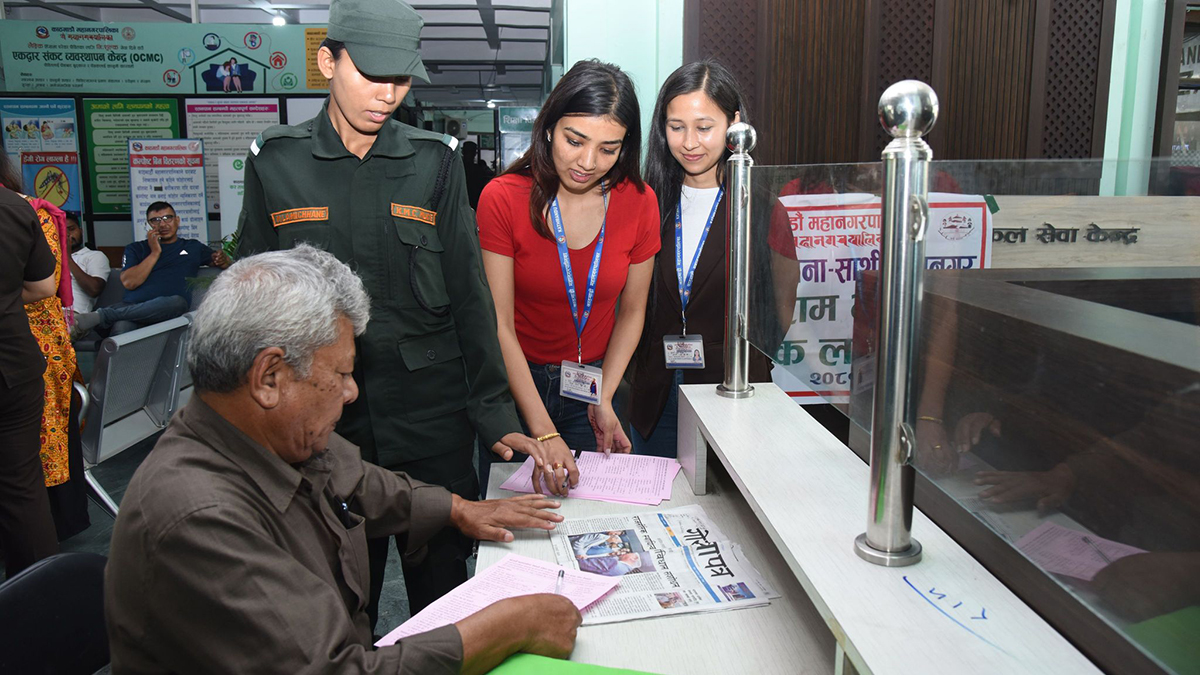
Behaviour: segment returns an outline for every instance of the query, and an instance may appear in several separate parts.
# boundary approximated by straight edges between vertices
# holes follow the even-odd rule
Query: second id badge
[[[668,369],[701,369],[705,367],[703,339],[701,335],[694,334],[692,335],[668,335],[663,338],[665,362]]]
[[[561,366],[560,389],[560,396],[599,406],[601,399],[603,373],[601,369],[567,360],[563,360]]]

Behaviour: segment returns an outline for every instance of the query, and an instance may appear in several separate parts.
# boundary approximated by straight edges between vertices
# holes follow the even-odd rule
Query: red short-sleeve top
[[[528,175],[506,174],[491,181],[482,192],[476,214],[481,246],[485,250],[512,258],[514,269],[514,320],[517,337],[527,360],[537,364],[557,364],[566,359],[575,360],[577,356],[576,334],[555,243],[535,232],[528,210],[532,181]],[[582,337],[583,361],[588,362],[603,359],[614,327],[616,304],[626,282],[629,266],[652,258],[660,249],[660,223],[656,197],[649,185],[641,192],[626,180],[610,190],[604,244],[592,310]],[[587,278],[596,244],[594,239],[587,247],[570,250],[571,267],[577,291],[577,305],[582,313],[586,294]]]

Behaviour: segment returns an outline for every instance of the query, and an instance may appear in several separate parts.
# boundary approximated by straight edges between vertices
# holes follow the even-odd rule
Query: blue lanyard
[[[582,316],[578,312],[577,292],[572,270],[569,251],[566,241],[566,236],[557,197],[551,202],[550,209],[551,219],[558,251],[558,255],[577,336],[577,359],[582,364],[582,334],[590,315],[596,289],[605,234],[608,200],[608,192],[602,184],[604,207],[604,214],[596,245],[588,275],[586,294]]]
[[[723,195],[723,187],[720,187],[709,214],[698,245],[685,276],[683,265],[683,239],[682,200],[677,204],[676,213],[675,240],[675,251],[676,267],[681,304],[681,310],[683,329],[682,334],[686,336],[686,307],[688,303],[694,275],[702,250],[714,220],[716,211]]]

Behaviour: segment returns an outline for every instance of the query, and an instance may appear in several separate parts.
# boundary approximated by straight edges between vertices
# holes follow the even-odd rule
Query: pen
[[[561,568],[558,572],[554,593],[560,595],[561,595],[562,586],[564,578],[565,571]]]
[[[1106,556],[1100,548],[1095,544],[1091,538],[1085,535],[1081,539],[1091,547],[1102,560],[1107,564],[1112,562],[1112,560]]]
[[[565,493],[568,486],[569,480],[569,473],[564,475],[564,479],[562,488]],[[582,451],[581,449],[577,449],[574,454],[574,459],[577,464],[580,459]]]

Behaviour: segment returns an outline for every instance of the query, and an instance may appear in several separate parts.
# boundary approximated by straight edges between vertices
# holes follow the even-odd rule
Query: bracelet
[[[940,424],[944,423],[942,419],[930,416],[920,416],[916,419],[919,421],[927,421],[936,423]]]
[[[560,433],[554,432],[535,438],[539,442],[543,442],[555,438],[560,437]]]

